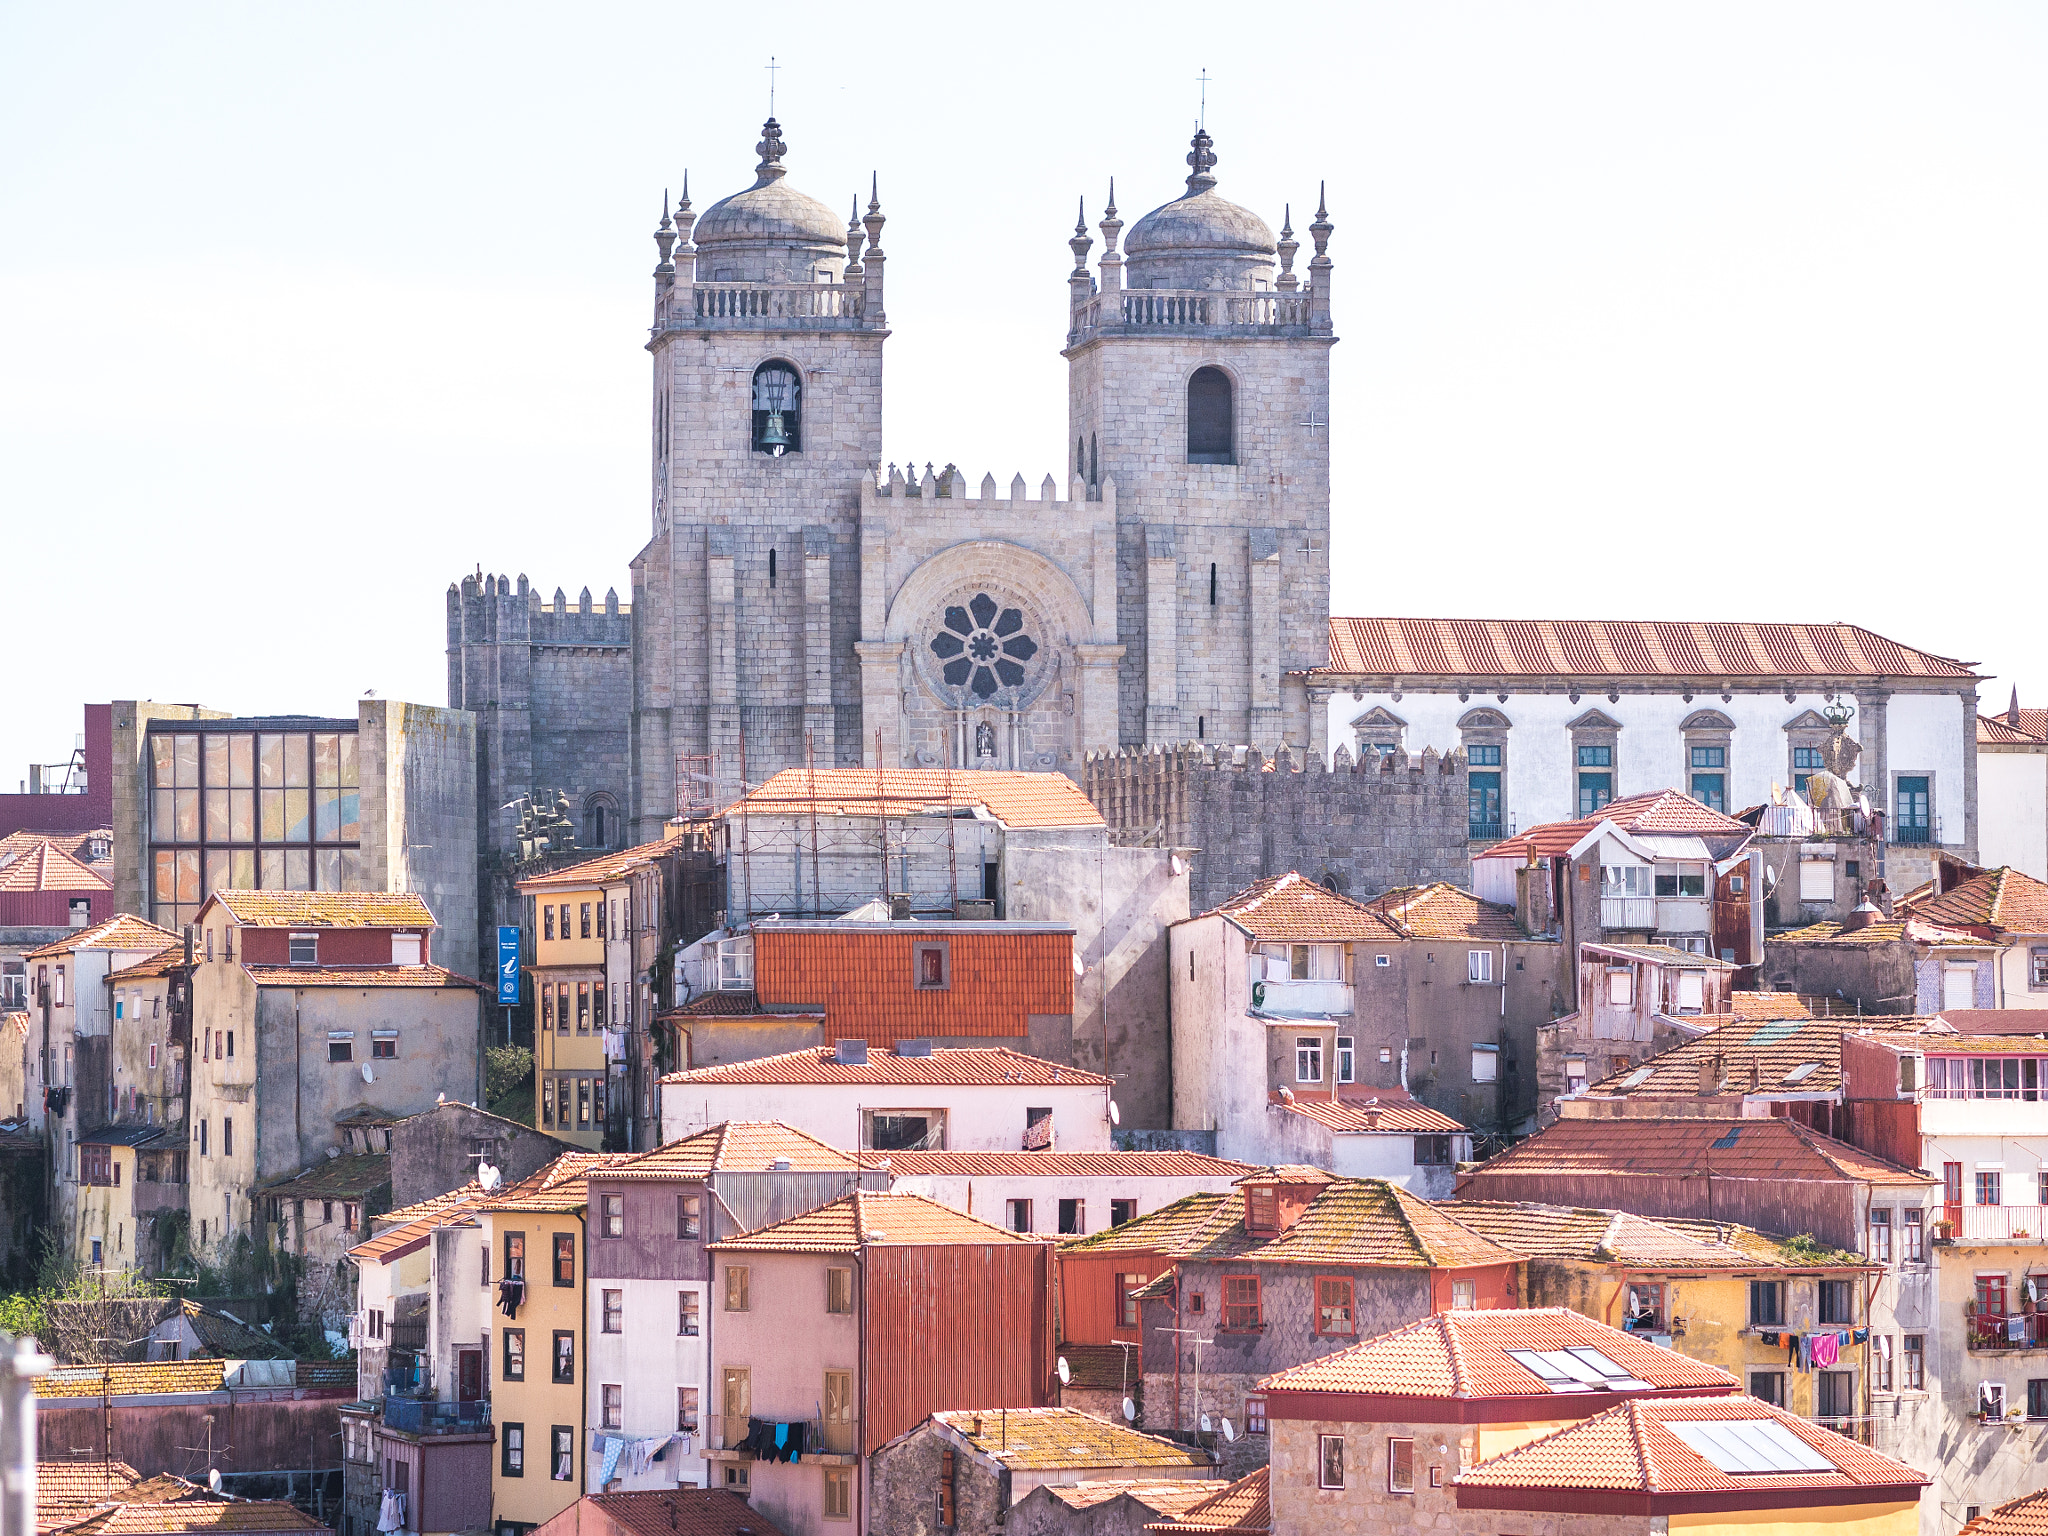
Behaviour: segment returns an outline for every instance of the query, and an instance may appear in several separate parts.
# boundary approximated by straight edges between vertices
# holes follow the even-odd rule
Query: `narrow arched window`
[[[800,379],[794,367],[783,361],[770,361],[755,369],[752,386],[752,441],[754,450],[777,457],[800,450]]]
[[[1233,389],[1229,378],[1221,369],[1211,366],[1195,370],[1188,383],[1188,462],[1203,464],[1231,464],[1235,462],[1233,440]]]
[[[1085,439],[1077,435],[1074,474],[1078,477],[1085,475],[1086,469],[1085,446]]]
[[[1212,562],[1209,575],[1209,606],[1216,606],[1218,599],[1218,571],[1217,564]]]
[[[1088,473],[1088,481],[1091,486],[1097,485],[1099,481],[1099,462],[1097,450],[1097,440],[1095,435],[1091,434],[1089,440]]]
[[[1206,735],[1206,720],[1205,716],[1198,716],[1198,739],[1205,739]]]
[[[772,589],[776,586],[777,576],[777,557],[775,549],[771,548],[768,554],[768,585]]]

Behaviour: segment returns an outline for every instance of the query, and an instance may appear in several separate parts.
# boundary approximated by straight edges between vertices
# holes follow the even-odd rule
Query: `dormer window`
[[[312,966],[318,964],[318,933],[295,933],[289,935],[288,961],[293,966]]]
[[[777,457],[800,451],[800,379],[794,366],[778,360],[762,364],[754,373],[752,387],[752,443],[754,451]]]
[[[1254,1233],[1273,1233],[1279,1230],[1277,1188],[1272,1185],[1257,1184],[1246,1187],[1247,1210],[1246,1219],[1247,1231]]]

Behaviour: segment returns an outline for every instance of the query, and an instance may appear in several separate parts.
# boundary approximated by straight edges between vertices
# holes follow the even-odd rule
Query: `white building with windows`
[[[1255,1169],[1250,1164],[1188,1151],[1026,1152],[956,1151],[873,1153],[864,1158],[867,1168],[886,1170],[889,1192],[918,1195],[1018,1233],[1071,1236],[1100,1231],[1148,1214],[1190,1194],[1226,1192]]]
[[[1938,845],[1974,860],[1978,843],[1976,672],[1966,663],[1897,643],[1852,624],[1332,618],[1328,666],[1303,675],[1322,731],[1313,749],[1466,749],[1471,766],[1472,836],[1481,843],[1542,823],[1588,816],[1610,800],[1672,785],[1724,813],[1771,801],[1771,791],[1815,770],[1830,727],[1824,712],[1839,701],[1855,711],[1848,730],[1862,749],[1855,781],[1886,816],[1896,857],[1892,888],[1908,889],[1926,850]]]

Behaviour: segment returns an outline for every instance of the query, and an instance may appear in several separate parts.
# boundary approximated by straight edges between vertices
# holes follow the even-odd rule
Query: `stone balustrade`
[[[1075,311],[1074,331],[1077,336],[1111,328],[1145,331],[1176,331],[1305,329],[1311,325],[1311,293],[1307,291],[1126,290],[1096,294]]]

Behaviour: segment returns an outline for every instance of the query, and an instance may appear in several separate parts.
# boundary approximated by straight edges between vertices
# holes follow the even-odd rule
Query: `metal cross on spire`
[[[771,55],[770,65],[764,67],[771,77],[770,88],[769,116],[773,118],[775,114],[776,76],[779,67],[775,56]]]
[[[1198,123],[1198,129],[1206,129],[1206,87],[1211,78],[1204,67],[1198,78],[1200,86],[1200,97]]]

